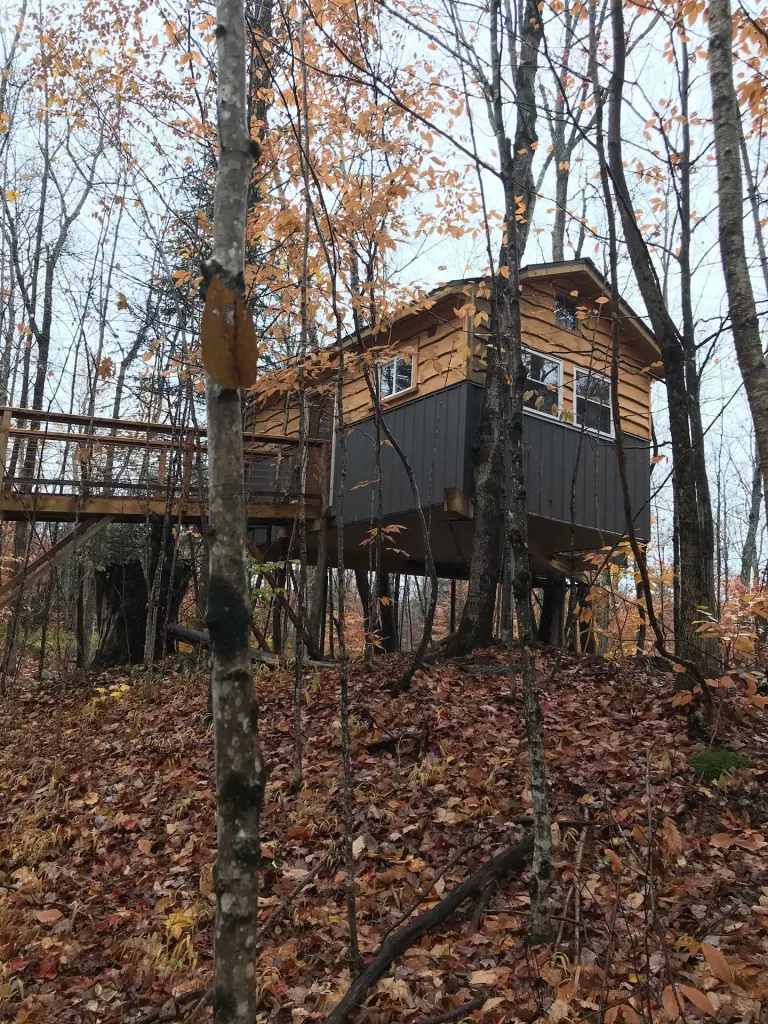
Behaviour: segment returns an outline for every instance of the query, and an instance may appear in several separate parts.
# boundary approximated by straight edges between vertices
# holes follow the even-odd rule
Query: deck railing
[[[153,502],[192,502],[203,509],[207,495],[207,445],[205,428],[180,427],[170,424],[10,407],[0,408],[0,494],[67,496],[74,499],[105,498]],[[307,501],[320,502],[320,466],[327,440],[309,439],[305,471],[301,471],[298,437],[248,433],[243,435],[244,482],[247,503],[284,505],[297,502],[302,491]]]

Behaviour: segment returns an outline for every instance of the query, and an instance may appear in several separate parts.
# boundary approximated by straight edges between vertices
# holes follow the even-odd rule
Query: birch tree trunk
[[[719,225],[720,245],[734,344],[754,424],[757,448],[762,471],[764,499],[768,505],[768,367],[761,346],[759,323],[746,253],[743,223],[744,201],[739,148],[741,136],[740,113],[733,79],[733,35],[729,0],[711,0],[709,22],[710,43],[709,50],[714,135],[719,192]]]
[[[218,850],[216,870],[214,1017],[221,1024],[252,1024],[256,1018],[255,960],[259,845],[259,819],[266,777],[258,739],[258,713],[249,650],[251,615],[246,567],[246,528],[243,477],[241,405],[239,391],[221,387],[208,376],[206,384],[209,454],[210,588],[207,619],[212,651],[211,685],[214,726]],[[217,0],[217,19],[219,160],[214,203],[214,246],[206,276],[219,276],[239,297],[244,297],[246,211],[253,156],[246,111],[246,44],[243,0]]]

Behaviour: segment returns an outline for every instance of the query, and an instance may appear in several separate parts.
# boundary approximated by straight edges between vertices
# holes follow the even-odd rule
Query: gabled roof
[[[580,296],[592,302],[601,297],[610,298],[610,283],[589,258],[585,257],[580,259],[526,265],[520,269],[520,282],[531,282],[537,280],[545,280],[553,285],[556,290],[568,294],[577,290]],[[656,363],[660,358],[660,349],[652,332],[643,320],[625,300],[621,299],[619,309],[623,331],[632,339],[645,364]],[[488,277],[471,277],[463,279],[455,279],[440,285],[430,291],[426,297],[434,302],[456,294],[461,294],[468,285],[488,282]],[[404,312],[401,319],[424,311],[422,304],[415,304],[412,311]]]
[[[525,265],[520,271],[520,282],[545,281],[552,285],[555,291],[567,295],[578,290],[579,296],[593,303],[601,297],[610,298],[610,283],[587,256],[578,259]],[[659,363],[661,352],[653,334],[645,323],[622,298],[619,305],[622,330],[631,340],[638,355],[640,363],[647,366]],[[423,299],[412,304],[393,320],[391,326],[415,316],[426,315],[437,303],[454,296],[466,294],[467,287],[489,281],[488,276],[474,276],[441,283],[425,295]],[[351,333],[342,340],[345,350],[357,342],[356,334]],[[334,343],[323,349],[333,360],[333,352],[338,346]],[[655,366],[653,376],[661,379],[663,373],[660,366]],[[363,329],[362,334],[365,339],[372,337],[367,329]],[[284,369],[297,364],[295,359],[287,363]],[[267,375],[282,372],[278,370]]]
[[[592,301],[600,297],[610,298],[610,283],[590,259],[585,257],[575,260],[533,264],[521,268],[521,280],[547,279],[563,289],[574,290],[572,286],[576,285],[580,294]],[[654,335],[643,320],[624,299],[620,299],[619,306],[622,328],[632,339],[648,364],[659,361],[661,353]]]

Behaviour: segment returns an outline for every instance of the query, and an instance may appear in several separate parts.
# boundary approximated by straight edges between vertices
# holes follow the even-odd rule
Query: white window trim
[[[558,413],[555,415],[533,407],[529,406],[524,403],[523,409],[524,413],[541,417],[549,421],[555,421],[562,422],[560,415],[563,409],[563,361],[557,357],[541,351],[532,348],[528,346],[523,346],[523,352],[539,356],[557,364],[558,368],[557,401]]]
[[[379,393],[379,400],[382,402],[388,402],[396,400],[404,395],[411,394],[417,389],[416,372],[416,352],[410,349],[395,353],[392,357],[378,362],[376,366],[377,380],[377,385]],[[387,395],[381,393],[380,373],[382,368],[389,364],[394,364],[397,359],[406,357],[410,355],[411,377],[411,383],[408,388],[393,392]],[[393,381],[396,379],[393,366]]]
[[[602,437],[607,437],[614,438],[615,434],[615,426],[613,416],[612,387],[612,382],[610,377],[597,371],[586,369],[578,365],[574,364],[573,395],[573,404],[574,424],[581,429]],[[576,381],[579,376],[592,378],[593,379],[598,378],[606,382],[609,388],[610,401],[609,406],[611,428],[609,433],[581,423],[578,419]]]

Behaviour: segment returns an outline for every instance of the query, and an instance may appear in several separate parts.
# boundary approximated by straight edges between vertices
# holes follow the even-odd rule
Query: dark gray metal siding
[[[535,416],[526,416],[524,422],[524,440],[526,448],[525,470],[529,513],[570,523],[572,496],[575,510],[575,522],[613,534],[622,534],[625,528],[624,507],[614,443],[589,433]],[[642,538],[648,539],[650,530],[649,509],[650,473],[648,443],[632,436],[625,436],[628,478],[636,530]]]
[[[524,419],[525,466],[529,513],[535,515],[570,523],[573,478],[578,456],[575,490],[575,523],[620,536],[625,530],[623,503],[613,442],[566,424],[527,414]],[[477,431],[480,421],[483,387],[465,382],[386,411],[385,420],[410,461],[417,483],[422,506],[442,505],[445,488],[456,487],[471,495]],[[372,484],[354,489],[356,483],[374,478],[375,425],[372,419],[356,425],[347,438],[348,460],[345,519],[349,523],[371,519]],[[650,471],[648,441],[625,434],[631,498],[637,532],[642,539],[650,537]],[[415,506],[406,474],[396,453],[388,444],[382,446],[383,516],[414,510]],[[339,456],[337,452],[335,490],[338,495]]]
[[[529,514],[566,522],[571,522],[571,502],[575,469],[575,523],[607,532],[621,535],[625,529],[625,516],[614,443],[571,425],[529,414],[524,414],[525,476]],[[650,538],[650,454],[648,441],[625,433],[624,437],[631,502],[637,532],[641,539]],[[465,479],[464,489],[472,495],[475,448],[481,413],[483,390],[481,386],[468,382],[467,419],[469,427],[466,442]]]
[[[466,407],[466,385],[462,383],[393,408],[384,413],[385,422],[407,457],[415,477],[422,506],[442,505],[446,487],[463,488],[464,474],[465,439],[467,432]],[[374,419],[369,419],[355,425],[347,436],[347,481],[344,512],[345,521],[350,523],[371,519],[373,484],[355,485],[375,479],[376,430]],[[400,458],[388,442],[381,446],[384,516],[415,510],[416,506],[408,479]],[[340,462],[340,455],[336,452],[335,493],[338,497]]]

